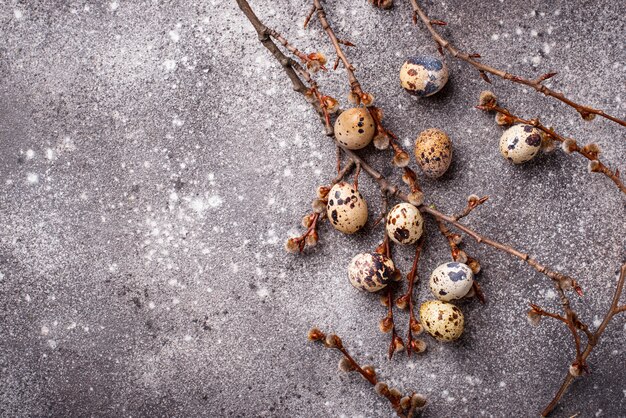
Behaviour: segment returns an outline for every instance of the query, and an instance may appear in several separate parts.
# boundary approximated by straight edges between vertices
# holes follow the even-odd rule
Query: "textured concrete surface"
[[[323,225],[320,246],[300,257],[283,252],[284,239],[297,231],[316,188],[333,176],[334,152],[308,105],[295,94],[232,1],[27,1],[5,0],[0,6],[0,416],[390,416],[390,410],[359,377],[336,372],[338,354],[306,342],[305,335],[312,324],[339,333],[357,358],[378,366],[380,374],[395,385],[427,394],[431,402],[424,416],[533,416],[550,399],[573,355],[570,339],[559,324],[547,322],[532,328],[524,318],[529,300],[557,310],[557,300],[545,278],[509,256],[469,242],[466,250],[483,260],[480,281],[489,300],[485,307],[474,301],[460,304],[469,324],[460,342],[444,345],[427,338],[430,350],[420,358],[385,360],[388,338],[376,329],[383,312],[375,296],[360,294],[348,285],[345,268],[352,255],[375,246],[382,230],[345,237]],[[419,102],[401,91],[396,75],[406,55],[435,52],[424,28],[411,26],[409,6],[400,1],[393,11],[375,11],[363,1],[328,1],[328,15],[340,35],[359,45],[349,51],[362,82],[386,111],[386,121],[408,147],[420,130],[434,126],[448,131],[456,149],[452,168],[441,181],[423,181],[428,201],[451,213],[460,209],[469,193],[491,195],[490,201],[466,221],[485,234],[536,254],[541,261],[579,279],[587,294],[573,303],[584,319],[596,325],[608,302],[617,267],[625,257],[625,200],[604,177],[587,174],[585,161],[558,151],[524,166],[512,167],[497,154],[500,131],[491,117],[471,108],[485,84],[465,64],[448,60],[452,80],[441,94]],[[624,115],[626,68],[624,8],[614,1],[514,1],[504,2],[424,2],[432,16],[450,22],[444,32],[465,49],[480,52],[488,63],[526,75],[561,71],[551,85],[584,102]],[[624,317],[616,319],[589,363],[594,373],[573,387],[555,416],[626,416]],[[597,141],[607,162],[626,170],[625,130],[604,120],[584,124],[571,109],[535,93],[494,79],[493,89],[513,111],[525,116],[542,115],[544,121],[583,142]],[[335,58],[316,21],[308,31],[301,28],[307,2],[256,2],[252,4],[263,19],[308,52],[318,49]],[[420,269],[421,277],[449,258],[444,241],[427,221],[428,242]],[[319,76],[323,90],[345,101],[347,87],[342,69]],[[387,168],[389,155],[368,150],[362,154],[398,182],[397,172]],[[363,176],[361,187],[373,213],[377,213],[379,191]],[[394,255],[402,271],[408,271],[412,249],[397,248]],[[418,299],[428,298],[426,283],[419,283]],[[397,313],[400,329],[405,333],[406,314]]]

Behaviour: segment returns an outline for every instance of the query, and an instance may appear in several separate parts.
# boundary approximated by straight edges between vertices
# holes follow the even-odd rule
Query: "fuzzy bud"
[[[404,344],[402,340],[399,336],[396,335],[393,342],[394,344],[394,353],[395,351],[399,352],[404,350],[405,348]]]
[[[465,263],[468,261],[468,257],[466,253],[464,251],[460,250],[459,250],[455,257],[454,256],[455,261],[461,263]]]
[[[572,364],[571,364],[569,368],[569,372],[572,376],[577,377],[581,375],[583,370],[582,369],[578,364],[574,363]]]
[[[550,136],[544,133],[542,136],[542,139],[541,148],[544,153],[550,153],[556,149],[556,141]]]
[[[390,142],[389,138],[386,134],[382,133],[377,133],[373,140],[374,145],[376,149],[383,150],[388,148],[390,144]]]
[[[493,92],[489,91],[483,91],[480,93],[479,100],[479,105],[482,106],[492,106],[496,104],[497,102],[497,98]]]
[[[575,140],[570,138],[566,138],[562,143],[561,146],[564,152],[568,154],[570,154],[576,150],[577,148],[577,144]]]
[[[319,341],[325,339],[325,335],[322,331],[317,328],[311,328],[308,333],[308,339],[312,341]]]
[[[476,205],[480,201],[480,197],[474,194],[472,194],[468,196],[467,200],[469,205]]]
[[[374,96],[370,93],[363,93],[361,96],[361,103],[366,106],[369,106],[373,104],[374,100]]]
[[[527,315],[529,323],[533,326],[538,326],[542,318],[542,317],[538,312],[533,309],[529,310],[529,311]]]
[[[408,306],[408,295],[403,295],[396,300],[396,306],[400,309],[406,309]]]
[[[582,152],[589,154],[593,159],[597,159],[601,151],[599,146],[597,144],[593,143],[589,143],[582,148]]]
[[[425,352],[427,348],[427,343],[424,341],[419,339],[417,340],[413,340],[411,343],[412,346],[412,350],[417,353],[421,353]]]
[[[423,204],[424,200],[424,196],[423,192],[419,191],[416,191],[411,193],[407,196],[408,198],[409,203],[410,203],[415,206],[419,206]]]
[[[395,166],[400,167],[400,168],[405,167],[409,164],[410,160],[409,154],[404,151],[399,151],[397,152],[396,152],[392,161],[392,162]]]
[[[387,384],[384,382],[378,382],[374,387],[375,392],[379,395],[384,396],[389,393],[389,389]]]
[[[309,213],[302,218],[302,226],[305,228],[309,228],[312,223],[312,217]]]
[[[394,398],[396,399],[400,399],[402,397],[402,393],[396,388],[394,387],[389,390],[389,395]]]
[[[384,333],[388,333],[392,330],[393,326],[393,323],[391,319],[392,318],[386,317],[380,321],[379,326],[380,331]]]
[[[402,409],[409,409],[410,407],[411,402],[411,398],[407,396],[404,396],[400,401],[400,405]]]
[[[316,193],[318,198],[321,199],[326,199],[327,196],[330,191],[330,187],[326,186],[321,185],[323,186],[318,186]]]
[[[471,258],[470,260],[469,258],[466,264],[467,264],[475,275],[479,273],[481,270],[481,266],[479,261],[475,259]]]
[[[342,357],[339,362],[339,369],[344,372],[350,372],[355,370],[356,369],[353,363],[349,361],[346,357]]]
[[[495,122],[500,126],[508,126],[513,124],[513,119],[508,116],[501,113],[497,112],[495,116]]]
[[[456,245],[457,245],[461,244],[463,239],[461,235],[459,234],[453,234],[450,236],[451,242]]]
[[[325,344],[328,348],[343,348],[342,341],[337,335],[333,334],[330,334],[326,337]]]
[[[582,118],[586,121],[591,121],[595,119],[596,115],[596,114],[588,112],[583,111],[581,112],[580,113]]]
[[[411,398],[411,406],[415,408],[422,408],[426,405],[427,401],[427,399],[424,395],[420,394],[413,394]]]
[[[593,160],[588,162],[588,170],[590,173],[595,172],[599,172],[600,170],[600,162],[597,160]]]
[[[314,199],[312,203],[312,208],[315,213],[322,213],[326,212],[327,206],[327,201],[324,199]]]
[[[285,250],[289,253],[296,253],[300,252],[300,241],[295,238],[290,238],[286,241],[285,246]]]
[[[385,295],[381,295],[379,298],[380,304],[384,307],[388,307],[389,305],[389,301],[387,296]]]
[[[392,276],[392,280],[397,282],[402,280],[402,275],[399,269],[396,268],[394,271]]]
[[[570,279],[562,279],[559,281],[559,285],[562,290],[567,291],[572,290],[574,286],[574,284],[572,280]]]
[[[366,375],[370,378],[374,378],[376,375],[376,373],[374,367],[371,365],[366,365],[362,367],[362,368]]]
[[[410,321],[410,327],[411,331],[414,336],[420,335],[423,331],[423,327],[420,322],[414,319]]]
[[[313,231],[305,237],[305,244],[308,246],[312,247],[316,246],[319,240],[319,236],[317,232],[318,231]]]
[[[339,109],[339,103],[337,100],[330,96],[325,96],[321,99],[323,100],[323,104],[326,108],[329,113],[331,114],[336,113]]]

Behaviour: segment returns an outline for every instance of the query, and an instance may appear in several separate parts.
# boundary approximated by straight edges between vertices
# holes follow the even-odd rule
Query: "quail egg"
[[[540,131],[532,126],[523,124],[518,124],[507,129],[503,134],[500,140],[500,151],[503,156],[515,164],[521,164],[534,158],[541,148],[542,140],[542,136]]]
[[[413,244],[420,238],[423,232],[423,218],[418,208],[409,203],[400,203],[393,207],[387,216],[386,223],[386,231],[390,239],[399,244]]]
[[[400,79],[402,87],[409,93],[416,96],[423,97],[431,96],[441,90],[445,85],[448,80],[448,70],[444,62],[436,57],[428,56],[419,56],[408,58],[403,64],[400,71]]]
[[[355,233],[366,224],[368,215],[367,204],[359,191],[355,189],[353,185],[345,182],[341,182],[334,185],[328,194],[327,215],[334,228],[342,232],[349,234]]]
[[[452,158],[452,143],[446,133],[438,129],[432,128],[420,133],[415,143],[415,156],[418,164],[425,175],[431,178],[439,178],[445,173],[450,165]]]
[[[437,300],[431,300],[423,303],[420,307],[420,322],[428,333],[439,341],[447,342],[455,340],[459,338],[463,332],[464,328],[464,317],[460,309],[454,305],[450,303]]]
[[[467,295],[472,288],[473,282],[473,273],[469,266],[465,264],[456,262],[450,262],[439,265],[433,272],[430,277],[430,287],[431,291],[435,297],[442,301],[449,301],[462,298]]]
[[[339,115],[336,120],[334,126],[335,135],[338,142],[347,148],[353,150],[364,148],[372,141],[375,133],[375,126],[374,121],[367,109],[363,107],[358,107],[346,110]]]
[[[393,280],[395,273],[395,267],[392,260],[384,255],[377,253],[362,253],[356,255],[351,261],[348,268],[348,275],[350,282],[355,288],[371,292],[377,291],[385,287],[389,282]]]

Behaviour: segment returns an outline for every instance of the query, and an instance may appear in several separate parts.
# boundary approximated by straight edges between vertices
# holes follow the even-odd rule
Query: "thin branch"
[[[626,127],[626,121],[608,114],[601,110],[577,103],[560,93],[545,86],[543,82],[557,74],[555,73],[546,73],[534,79],[527,79],[490,66],[475,60],[481,56],[475,54],[468,54],[458,49],[448,40],[441,36],[433,26],[435,22],[440,23],[429,18],[424,11],[418,4],[417,0],[409,0],[413,10],[413,19],[416,24],[418,16],[422,22],[423,22],[442,53],[445,49],[454,57],[464,61],[471,65],[479,71],[479,75],[486,81],[490,83],[487,73],[518,84],[526,85],[543,94],[554,98],[574,108],[581,116],[584,120],[592,120],[596,115],[600,116]]]
[[[557,133],[553,128],[549,128],[540,123],[539,119],[537,118],[527,120],[514,115],[508,110],[499,106],[494,103],[490,103],[482,106],[477,106],[479,109],[487,111],[495,111],[506,116],[511,123],[520,123],[530,125],[544,132],[546,136],[561,143],[564,151],[569,154],[573,153],[577,153],[589,160],[589,171],[601,173],[613,181],[620,191],[626,194],[626,186],[621,179],[619,171],[610,169],[598,159],[599,155],[599,150],[597,146],[592,144],[586,146],[580,147],[574,139],[565,137]]]

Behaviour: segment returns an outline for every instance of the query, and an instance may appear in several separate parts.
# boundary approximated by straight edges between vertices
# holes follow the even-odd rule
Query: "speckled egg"
[[[420,133],[415,142],[415,156],[418,164],[425,176],[432,178],[439,178],[446,172],[449,167],[452,160],[452,144],[447,134],[439,129],[431,128]]]
[[[450,303],[437,300],[432,300],[423,303],[420,307],[420,321],[426,331],[432,336],[440,341],[447,342],[455,340],[459,338],[463,332],[464,328],[464,316],[460,309],[454,305]]]
[[[372,141],[375,133],[375,126],[374,121],[367,109],[363,107],[358,107],[346,110],[339,115],[335,122],[334,127],[335,136],[338,142],[347,148],[353,150],[364,148]]]
[[[418,208],[411,204],[407,203],[400,203],[393,207],[387,216],[386,223],[386,231],[390,239],[399,244],[413,244],[421,237],[423,230],[423,218]]]
[[[418,56],[407,59],[402,66],[400,72],[400,79],[402,87],[409,93],[416,96],[423,97],[431,96],[441,90],[445,85],[448,80],[448,71],[447,67],[443,61],[435,57],[429,56]]]
[[[349,234],[354,233],[360,229],[366,224],[368,215],[367,205],[364,199],[358,190],[355,190],[353,185],[345,182],[341,182],[334,185],[328,194],[327,215],[334,228],[342,232]]]
[[[541,131],[529,125],[522,124],[518,124],[507,129],[503,134],[500,140],[500,151],[503,156],[515,164],[520,164],[528,161],[535,157],[541,148],[542,138]]]
[[[394,278],[395,267],[392,260],[384,255],[377,253],[362,253],[356,255],[351,261],[348,268],[348,275],[350,282],[355,288],[371,292],[377,291],[385,287]]]
[[[473,273],[469,266],[465,264],[456,262],[448,262],[437,267],[432,273],[430,277],[430,288],[433,295],[442,301],[449,301],[462,298],[467,295],[472,288],[473,282]]]

